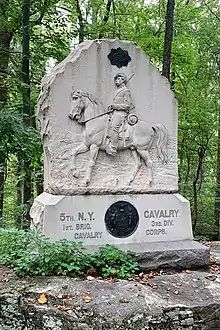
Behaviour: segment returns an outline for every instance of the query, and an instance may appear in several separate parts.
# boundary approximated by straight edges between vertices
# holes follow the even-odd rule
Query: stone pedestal
[[[37,197],[31,211],[35,227],[40,228],[43,234],[49,237],[53,241],[65,238],[76,242],[83,241],[86,246],[109,244],[119,244],[148,243],[162,241],[171,241],[193,239],[192,234],[189,203],[185,198],[178,194],[161,194],[149,195],[145,194],[129,195],[76,196],[63,196],[53,195],[45,192]]]
[[[33,219],[32,227],[38,229],[52,241],[62,239],[66,239],[77,242],[83,242],[89,252],[94,252],[100,246],[106,244],[112,244],[124,250],[131,250],[136,253],[142,269],[154,269],[160,267],[168,267],[187,268],[207,265],[209,261],[209,250],[193,240],[191,225],[189,202],[184,197],[179,194],[160,194],[150,195],[146,194],[128,195],[79,196],[56,196],[45,192],[37,197],[31,211],[31,216]]]

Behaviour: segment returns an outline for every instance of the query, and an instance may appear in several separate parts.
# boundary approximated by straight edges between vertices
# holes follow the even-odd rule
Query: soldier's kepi
[[[106,151],[108,154],[112,155],[116,155],[117,151],[119,136],[119,130],[121,126],[125,121],[130,110],[133,107],[132,103],[130,90],[126,87],[128,80],[124,73],[119,73],[114,77],[114,81],[117,88],[117,90],[115,94],[113,99],[113,103],[108,107],[109,112],[110,111],[112,110],[112,118],[110,132],[110,140],[107,146]]]

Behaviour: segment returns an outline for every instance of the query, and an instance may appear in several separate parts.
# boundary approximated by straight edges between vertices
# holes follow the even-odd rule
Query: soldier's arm
[[[130,91],[125,91],[122,96],[122,102],[120,103],[113,103],[112,107],[113,107],[114,110],[121,110],[128,111],[130,109],[131,105],[131,95]]]

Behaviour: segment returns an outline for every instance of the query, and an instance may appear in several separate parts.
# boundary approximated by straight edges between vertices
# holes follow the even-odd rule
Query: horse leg
[[[89,165],[87,171],[87,173],[85,179],[85,183],[88,184],[90,182],[91,178],[91,176],[92,170],[95,165],[98,154],[99,148],[96,144],[92,144],[90,147],[90,158]]]
[[[71,155],[72,156],[71,169],[73,172],[73,176],[77,178],[79,177],[79,170],[76,169],[76,156],[79,154],[87,152],[90,149],[84,144],[79,145],[75,150],[74,149]]]
[[[134,180],[141,166],[140,158],[136,150],[134,149],[135,150],[130,150],[132,151],[132,155],[135,161],[135,169],[129,181],[129,184],[131,184]]]
[[[146,165],[148,169],[149,180],[149,184],[151,185],[153,180],[152,167],[153,162],[152,162],[149,152],[147,150],[143,150],[137,149],[137,151],[141,157],[142,157],[145,162]]]

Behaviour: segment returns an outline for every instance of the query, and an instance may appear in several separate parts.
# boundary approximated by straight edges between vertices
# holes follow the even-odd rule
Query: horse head
[[[72,99],[71,106],[71,110],[69,114],[70,119],[75,120],[77,120],[79,124],[84,124],[87,120],[97,116],[100,112],[101,108],[100,107],[100,103],[96,96],[89,92],[79,89],[72,91],[71,98]]]
[[[82,90],[78,89],[79,90],[74,90],[71,94],[71,109],[69,115],[69,117],[70,119],[78,121],[78,123],[82,124],[84,121],[84,116],[83,111],[85,107],[85,104],[83,98],[83,94]]]

